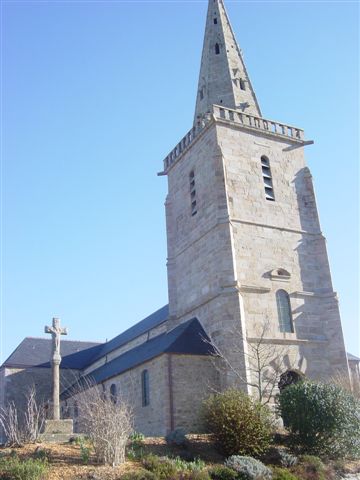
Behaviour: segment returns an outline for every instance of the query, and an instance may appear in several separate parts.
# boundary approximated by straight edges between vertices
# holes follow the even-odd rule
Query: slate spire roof
[[[261,112],[245,66],[241,51],[237,43],[222,0],[209,0],[199,79],[195,112],[194,125],[206,113],[211,111],[211,106],[215,104],[252,114],[261,117]]]

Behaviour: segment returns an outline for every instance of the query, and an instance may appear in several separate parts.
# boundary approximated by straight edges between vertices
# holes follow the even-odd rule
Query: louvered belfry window
[[[264,186],[265,192],[265,198],[270,201],[275,201],[275,199],[273,185],[269,159],[265,156],[261,156],[261,163],[263,179]]]
[[[197,197],[196,193],[195,176],[194,171],[191,171],[189,175],[190,189],[191,212],[191,215],[194,216],[197,212]]]

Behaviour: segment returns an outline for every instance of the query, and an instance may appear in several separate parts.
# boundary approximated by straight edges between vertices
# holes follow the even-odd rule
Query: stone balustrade
[[[231,109],[216,105],[213,105],[213,113],[207,115],[196,125],[190,130],[167,156],[164,160],[164,175],[177,159],[189,146],[199,134],[204,130],[206,126],[214,120],[233,122],[241,125],[245,128],[254,129],[261,131],[268,134],[275,135],[299,142],[304,142],[304,131],[298,128],[274,121],[255,116],[238,110]]]
[[[304,139],[304,131],[296,127],[291,126],[271,120],[266,119],[252,115],[240,111],[222,107],[221,106],[213,105],[213,113],[215,118],[227,120],[248,127],[253,128],[270,133],[280,135],[291,139],[303,141]]]

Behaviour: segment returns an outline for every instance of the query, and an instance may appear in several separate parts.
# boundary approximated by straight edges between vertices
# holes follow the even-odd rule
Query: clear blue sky
[[[2,354],[3,361],[25,336],[42,336],[44,326],[57,314],[69,329],[71,339],[108,340],[167,302],[166,253],[164,203],[167,187],[165,178],[155,176],[162,168],[162,160],[192,125],[207,3],[203,1],[128,1],[2,1],[2,170],[3,175]],[[314,178],[322,227],[327,240],[335,290],[339,293],[346,343],[351,352],[359,354],[358,264],[358,66],[358,2],[287,2],[227,1],[226,5],[264,116],[304,128],[307,138],[315,140],[315,145],[306,147],[306,157]]]

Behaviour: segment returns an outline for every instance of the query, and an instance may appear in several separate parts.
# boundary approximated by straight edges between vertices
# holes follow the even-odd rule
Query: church
[[[158,175],[167,178],[168,188],[166,207],[168,290],[169,303],[118,336],[103,344],[62,340],[61,345],[61,410],[64,417],[78,418],[76,386],[87,378],[97,383],[106,395],[128,399],[134,408],[136,430],[146,435],[163,435],[179,426],[193,432],[199,428],[198,413],[202,400],[214,390],[222,390],[235,385],[251,395],[256,395],[250,349],[261,342],[283,352],[277,382],[288,374],[326,381],[338,372],[350,379],[350,362],[354,380],[359,369],[359,358],[346,356],[337,296],[333,289],[324,235],[321,231],[311,175],[304,158],[304,147],[310,144],[301,128],[264,118],[222,0],[209,0],[193,126],[166,157]],[[50,339],[25,338],[0,368],[0,406],[12,400],[19,402],[26,385],[35,384],[38,394],[45,399],[51,396]]]

